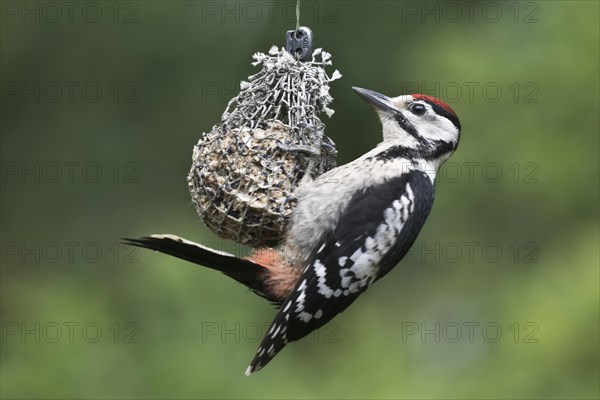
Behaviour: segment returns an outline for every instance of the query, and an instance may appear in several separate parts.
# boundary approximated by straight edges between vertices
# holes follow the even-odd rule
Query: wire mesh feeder
[[[329,53],[316,48],[310,61],[301,62],[282,49],[273,46],[267,54],[255,53],[253,66],[262,65],[261,71],[242,83],[240,93],[230,101],[218,125],[200,139],[193,152],[193,163],[188,178],[190,192],[198,213],[204,222],[220,237],[255,247],[273,247],[283,240],[286,222],[296,204],[294,190],[305,175],[313,178],[335,166],[336,152],[334,143],[324,133],[325,126],[317,116],[323,111],[330,117],[334,111],[327,107],[333,100],[329,93],[329,83],[342,75],[336,70],[330,78],[323,67],[331,64]]]

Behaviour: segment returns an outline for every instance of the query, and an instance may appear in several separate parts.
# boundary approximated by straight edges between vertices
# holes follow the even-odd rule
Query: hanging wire
[[[296,5],[296,32],[299,30],[300,26],[300,19],[301,11],[300,4],[300,0],[297,0]]]

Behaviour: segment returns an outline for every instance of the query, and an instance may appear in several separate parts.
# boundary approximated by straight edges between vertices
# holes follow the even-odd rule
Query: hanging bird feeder
[[[194,148],[192,166],[188,176],[189,189],[198,213],[206,225],[220,237],[254,247],[273,247],[284,239],[286,223],[296,204],[294,191],[302,179],[313,179],[336,165],[336,146],[324,133],[325,126],[320,119],[320,114],[333,115],[333,110],[328,107],[332,100],[329,83],[341,77],[337,70],[329,77],[324,67],[331,65],[331,55],[320,48],[313,51],[312,32],[305,26],[286,33],[286,49],[273,47],[266,53],[255,53],[252,65],[261,67],[260,71],[241,83],[239,94],[230,101],[218,124],[202,137]]]

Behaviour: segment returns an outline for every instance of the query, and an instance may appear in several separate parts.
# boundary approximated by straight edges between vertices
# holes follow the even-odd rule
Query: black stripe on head
[[[398,159],[403,158],[401,159],[414,160],[420,158],[420,153],[415,149],[402,146],[393,146],[375,155],[374,158],[380,161],[384,161],[384,162]]]
[[[424,145],[420,145],[416,148],[412,148],[403,146],[393,146],[374,156],[374,158],[380,161],[386,161],[395,160],[401,158],[409,160],[435,160],[455,150],[456,144],[438,140],[431,142]]]
[[[417,131],[414,125],[400,112],[394,112],[394,118],[400,127],[412,137],[416,139],[420,144],[426,144],[426,139],[420,136]]]
[[[440,140],[436,140],[431,148],[425,151],[424,158],[429,159],[437,159],[441,157],[446,154],[453,152],[456,148],[456,143],[448,142]]]
[[[448,104],[436,98],[430,96],[419,94],[413,94],[412,97],[416,100],[421,100],[427,102],[437,114],[446,118],[452,122],[456,126],[459,131],[461,130],[461,125],[459,120],[456,114]]]

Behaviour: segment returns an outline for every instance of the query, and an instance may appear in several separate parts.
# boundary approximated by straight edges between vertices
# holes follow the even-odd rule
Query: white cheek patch
[[[451,121],[443,117],[437,117],[431,121],[431,119],[420,121],[420,123],[414,123],[422,137],[429,140],[441,140],[450,143],[457,142],[458,136],[458,130]]]

